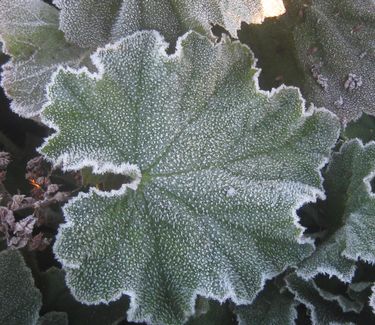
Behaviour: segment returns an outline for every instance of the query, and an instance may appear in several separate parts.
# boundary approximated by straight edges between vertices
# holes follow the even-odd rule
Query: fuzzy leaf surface
[[[266,325],[294,325],[297,318],[297,310],[296,312],[297,303],[292,295],[284,289],[283,293],[275,283],[268,283],[265,287],[259,294],[251,305],[237,306],[235,309],[235,313],[237,314],[239,325],[263,324]]]
[[[0,303],[0,324],[19,325],[25,325],[36,324],[39,317],[39,310],[42,305],[42,299],[39,290],[35,287],[31,272],[25,264],[22,255],[17,251],[5,250],[0,253],[0,284],[1,288]]]
[[[235,37],[242,21],[253,23],[261,23],[265,17],[281,15],[285,10],[282,0],[239,0],[235,1],[219,0],[177,0],[173,1],[165,0],[150,1],[140,0],[112,0],[108,1],[94,0],[55,0],[54,2],[61,10],[61,20],[60,27],[65,33],[68,40],[82,47],[96,47],[128,35],[140,30],[158,30],[168,41],[175,41],[177,37],[192,29],[209,35],[213,24],[218,24],[224,27]]]
[[[364,146],[360,140],[352,140],[342,146],[339,153],[334,153],[325,176],[325,186],[327,190],[327,203],[330,214],[330,219],[335,221],[338,230],[332,233],[330,238],[317,249],[302,265],[296,272],[301,276],[309,279],[320,273],[325,273],[331,275],[335,275],[344,282],[349,282],[355,273],[355,262],[360,259],[369,263],[375,263],[375,228],[374,224],[375,206],[375,200],[370,183],[375,171],[375,142],[370,142]]]
[[[371,0],[315,0],[304,12],[304,22],[296,27],[294,34],[299,58],[305,71],[306,79],[305,91],[308,99],[318,106],[323,106],[337,114],[344,124],[359,117],[363,111],[374,116],[373,94],[375,86],[375,47],[374,43],[375,25],[375,2]],[[299,1],[302,6],[303,1]]]
[[[1,84],[8,96],[12,99],[11,107],[13,111],[24,117],[37,116],[46,100],[45,93],[46,85],[50,80],[52,74],[60,64],[78,66],[85,54],[83,50],[66,42],[63,32],[59,30],[59,13],[57,9],[40,0],[25,0],[21,1],[7,0],[0,0],[0,41],[4,43],[3,51],[13,59],[2,67]]]
[[[372,293],[370,297],[369,304],[372,309],[374,314],[375,314],[375,285],[373,286],[372,287]]]
[[[67,272],[67,283],[80,301],[91,303],[108,302],[126,293],[132,298],[128,319],[169,324],[182,323],[194,309],[194,299],[197,294],[223,301],[229,297],[236,303],[250,303],[262,287],[265,280],[298,263],[312,251],[312,244],[302,241],[302,227],[297,227],[295,210],[304,203],[323,196],[319,171],[338,135],[338,120],[326,110],[304,111],[303,102],[296,88],[282,88],[272,94],[259,92],[256,86],[256,69],[250,65],[253,59],[249,49],[237,42],[225,41],[216,46],[207,39],[193,32],[180,39],[176,54],[169,56],[164,53],[168,46],[157,32],[139,32],[97,52],[92,58],[101,74],[92,76],[85,70],[60,70],[49,88],[50,101],[43,114],[43,121],[59,131],[48,139],[40,151],[53,162],[61,162],[64,169],[79,169],[86,165],[92,165],[96,173],[112,172],[123,173],[137,169],[142,178],[135,192],[126,183],[120,190],[107,193],[93,189],[88,194],[81,194],[65,206],[66,224],[61,227],[54,250]]]

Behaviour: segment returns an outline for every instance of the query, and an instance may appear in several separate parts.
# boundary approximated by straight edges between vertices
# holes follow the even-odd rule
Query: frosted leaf
[[[290,274],[286,279],[288,289],[295,295],[295,299],[305,305],[309,310],[311,314],[312,325],[317,325],[354,324],[350,322],[353,318],[353,315],[347,313],[343,313],[340,307],[335,303],[326,300],[319,294],[313,281],[305,281],[294,274]]]
[[[5,250],[0,253],[0,285],[1,289],[0,300],[0,324],[19,325],[29,325],[36,324],[39,316],[39,310],[42,305],[42,298],[39,290],[35,288],[31,272],[26,265],[20,253],[16,251]]]
[[[355,301],[362,306],[366,305],[368,302],[369,296],[369,292],[371,292],[371,288],[372,284],[373,283],[365,281],[367,282],[357,282],[349,284],[348,288],[347,289],[347,294],[350,299],[354,301]]]
[[[350,298],[345,295],[341,294],[335,294],[321,288],[313,281],[311,283],[321,296],[325,299],[329,301],[336,302],[340,306],[344,313],[345,312],[354,312],[359,313],[362,309],[364,304],[360,302]]]
[[[92,58],[101,73],[93,75],[84,70],[60,69],[49,88],[49,102],[42,116],[44,122],[57,130],[39,150],[50,160],[69,171],[91,165],[96,173],[110,172],[120,174],[133,173],[134,182],[109,193],[94,189],[74,199],[64,207],[67,223],[61,227],[54,250],[67,272],[67,282],[77,299],[89,303],[109,302],[127,293],[132,299],[128,316],[129,320],[171,324],[182,323],[193,311],[196,294],[222,301],[230,297],[234,303],[246,304],[253,300],[267,279],[298,263],[312,251],[312,244],[302,239],[302,228],[297,225],[296,208],[323,195],[319,170],[327,158],[331,147],[338,137],[339,122],[329,111],[313,109],[306,113],[298,89],[282,87],[271,94],[257,90],[257,70],[250,65],[253,59],[249,49],[237,42],[225,41],[215,46],[208,39],[193,32],[179,39],[177,53],[168,57],[165,52],[168,46],[157,32],[139,32],[99,51]],[[226,195],[230,187],[236,190],[235,196]]]
[[[253,324],[272,325],[294,325],[297,318],[297,313],[296,309],[297,303],[289,292],[285,289],[280,288],[276,285],[272,283],[265,286],[265,288],[258,295],[255,300],[251,305],[239,306],[235,307],[235,312],[238,316],[239,325],[249,325]]]
[[[331,220],[336,220],[337,225],[342,225],[327,241],[317,248],[313,255],[306,260],[297,271],[300,276],[309,279],[320,273],[335,275],[344,282],[350,282],[355,270],[355,262],[360,259],[369,263],[375,263],[375,229],[374,224],[375,204],[374,195],[371,191],[370,181],[375,170],[375,143],[371,142],[365,146],[358,140],[352,140],[342,146],[340,152],[334,154],[330,162],[326,176],[327,200]]]
[[[165,0],[150,1],[142,0],[111,0],[107,1],[95,0],[55,0],[54,2],[61,10],[61,20],[60,27],[65,33],[68,40],[82,47],[96,47],[128,35],[140,30],[157,30],[163,34],[167,40],[174,41],[180,35],[191,29],[209,34],[213,24],[218,24],[224,27],[235,37],[242,21],[254,23],[261,23],[265,17],[277,16],[284,13],[285,9],[282,0],[239,0],[235,1],[221,0],[177,0],[173,1]]]
[[[344,124],[359,117],[363,111],[374,116],[373,94],[375,86],[375,68],[373,63],[375,59],[375,2],[371,0],[315,0],[312,5],[308,6],[304,12],[304,22],[296,27],[294,34],[298,55],[306,76],[306,83],[304,87],[308,100],[319,106],[323,106],[337,114]],[[320,82],[321,78],[326,78],[326,87],[322,87]],[[319,66],[315,73],[311,72],[312,66]],[[299,1],[301,7],[305,5],[303,1]]]
[[[375,314],[375,284],[372,288],[372,296],[371,294],[369,304],[372,309],[374,314]]]
[[[11,61],[2,66],[1,85],[12,100],[11,107],[13,111],[24,117],[37,116],[45,102],[45,87],[50,80],[52,74],[60,64],[77,66],[84,56],[84,51],[67,43],[62,32],[58,30],[59,18],[58,10],[40,0],[25,0],[21,1],[7,0],[0,0],[0,41],[4,43],[3,51],[12,57]]]

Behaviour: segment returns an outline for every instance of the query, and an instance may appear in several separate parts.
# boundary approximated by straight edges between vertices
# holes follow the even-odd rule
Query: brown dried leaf
[[[34,203],[36,201],[31,197],[27,197],[24,195],[20,195],[18,194],[13,196],[11,200],[8,204],[8,208],[13,211],[30,205]]]

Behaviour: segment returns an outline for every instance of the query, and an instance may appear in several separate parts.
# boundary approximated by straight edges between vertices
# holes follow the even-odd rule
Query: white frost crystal
[[[323,166],[338,135],[339,121],[326,110],[312,109],[306,112],[299,91],[294,88],[283,87],[271,93],[259,92],[257,85],[258,70],[251,66],[253,59],[249,49],[239,43],[226,40],[217,45],[193,32],[179,39],[176,53],[169,56],[164,51],[169,47],[157,32],[139,32],[97,51],[92,58],[100,73],[91,75],[87,70],[59,69],[48,91],[49,101],[42,115],[43,121],[58,131],[46,141],[40,151],[50,160],[68,170],[91,165],[98,172],[104,173],[109,169],[123,173],[137,165],[142,176],[138,186],[123,185],[121,189],[107,193],[94,189],[73,199],[64,208],[66,223],[60,228],[54,250],[67,272],[67,282],[76,298],[84,302],[94,304],[118,299],[124,292],[131,297],[128,320],[168,324],[181,324],[194,310],[194,301],[197,294],[222,301],[228,298],[238,304],[251,303],[267,279],[298,263],[313,251],[313,245],[302,238],[302,227],[297,224],[296,209],[303,204],[324,196],[319,169]],[[231,188],[235,189],[235,195],[226,195]]]

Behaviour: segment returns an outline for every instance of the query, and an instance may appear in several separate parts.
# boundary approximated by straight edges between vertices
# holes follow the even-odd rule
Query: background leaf
[[[288,289],[295,295],[295,299],[301,302],[310,310],[312,323],[314,325],[352,324],[351,320],[355,319],[353,314],[347,313],[343,313],[340,307],[336,304],[323,299],[316,289],[312,281],[305,281],[294,274],[290,274],[286,279]]]
[[[111,41],[116,41],[120,38],[141,30],[158,30],[169,41],[175,41],[177,37],[192,29],[205,34],[211,35],[210,31],[212,26],[216,24],[223,26],[235,37],[242,21],[256,23],[261,23],[265,17],[278,15],[283,13],[285,9],[282,0],[239,0],[235,1],[215,0],[179,0],[175,1],[163,0],[154,1],[134,0],[112,0],[103,2],[99,0],[80,0],[76,1],[62,0],[53,1],[61,10],[61,18],[60,27],[65,33],[68,40],[82,47],[90,47],[95,48]]]
[[[330,226],[327,235],[329,239],[317,248],[313,255],[306,260],[297,271],[300,276],[309,279],[320,273],[335,275],[345,282],[350,282],[354,274],[356,261],[360,259],[369,263],[375,263],[374,241],[375,237],[373,222],[373,218],[375,206],[375,202],[371,188],[371,182],[375,168],[375,144],[371,142],[365,146],[358,140],[352,140],[342,146],[339,153],[334,153],[325,176],[325,186],[327,190],[327,209]]]
[[[13,58],[2,66],[1,85],[9,97],[13,99],[11,103],[11,110],[24,117],[32,117],[38,115],[46,101],[45,92],[46,85],[50,80],[53,72],[61,65],[70,65],[77,68],[87,55],[85,51],[66,42],[63,33],[58,29],[59,19],[59,13],[57,9],[40,0],[26,0],[22,1],[0,0],[0,39],[4,44],[2,50]]]
[[[375,114],[372,95],[375,84],[375,69],[373,63],[375,59],[375,50],[373,36],[375,32],[375,4],[373,0],[354,1],[350,0],[314,0],[311,5],[302,0],[294,1],[300,7],[300,11],[303,16],[303,22],[297,25],[294,32],[295,42],[297,47],[298,57],[305,72],[306,77],[305,92],[307,99],[316,105],[325,107],[338,115],[344,124],[359,117],[363,111],[374,116]]]
[[[236,306],[235,311],[238,316],[239,325],[263,324],[266,325],[294,325],[297,318],[297,310],[296,312],[297,303],[289,292],[284,288],[278,286],[274,281],[270,281],[258,295],[253,303],[247,306]]]
[[[39,318],[37,325],[68,325],[68,317],[66,313],[62,312],[50,312]]]
[[[27,267],[19,251],[5,250],[0,253],[1,296],[0,294],[0,324],[19,325],[25,325],[36,324],[39,316],[39,310],[42,305],[41,295],[38,289],[35,288],[31,272]]]

